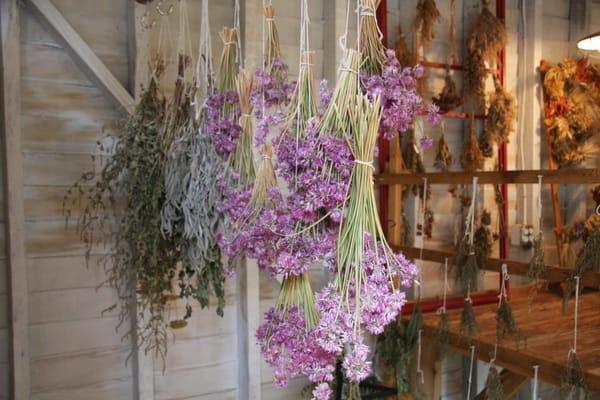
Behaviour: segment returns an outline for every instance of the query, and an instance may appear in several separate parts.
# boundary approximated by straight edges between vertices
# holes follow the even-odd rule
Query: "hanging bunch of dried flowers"
[[[497,18],[489,9],[489,0],[481,0],[482,9],[471,29],[467,42],[465,65],[464,85],[465,93],[472,95],[481,101],[484,97],[485,81],[487,74],[486,62],[493,65],[497,57],[498,52],[505,47],[507,39],[506,29],[504,23]]]
[[[476,290],[478,283],[478,278],[480,269],[479,260],[474,243],[475,221],[477,185],[477,177],[473,177],[471,201],[465,223],[464,234],[457,246],[455,261],[457,269],[456,279],[463,291],[466,292],[472,289]]]
[[[419,44],[425,49],[427,49],[435,35],[434,32],[433,25],[441,20],[441,15],[436,5],[435,0],[419,0],[416,7],[416,15],[413,24],[413,30],[419,39]]]
[[[463,99],[457,88],[455,83],[450,73],[449,69],[447,68],[444,82],[445,82],[443,87],[441,91],[438,95],[433,97],[432,101],[438,106],[441,113],[445,113],[453,110],[463,104]]]
[[[473,246],[477,259],[477,263],[480,269],[483,269],[487,260],[491,253],[493,244],[493,237],[490,228],[491,222],[491,213],[485,210],[483,210],[480,220],[480,226],[475,230],[473,242]]]
[[[490,96],[490,103],[485,122],[485,136],[489,137],[491,141],[499,145],[504,143],[508,143],[509,139],[510,133],[514,132],[514,122],[516,115],[516,106],[514,97],[504,90],[495,74],[494,81],[495,90]]]
[[[484,165],[484,157],[479,146],[476,129],[476,125],[473,112],[472,114],[471,112],[469,122],[469,130],[467,138],[464,144],[460,159],[460,162],[463,169],[468,172],[474,172],[482,169]]]
[[[600,74],[599,69],[590,64],[586,58],[578,61],[568,59],[552,67],[544,63],[541,68],[545,72],[544,81],[545,121],[553,157],[560,167],[579,165],[585,160],[597,154],[599,147],[597,142],[600,129]]]
[[[547,285],[548,272],[548,268],[545,262],[545,257],[543,229],[543,220],[542,213],[543,209],[542,204],[542,181],[543,177],[539,174],[538,179],[538,184],[539,196],[537,204],[539,219],[539,230],[533,242],[532,251],[532,256],[530,260],[527,276],[532,280],[533,284],[529,297],[530,303],[538,291]]]
[[[397,39],[395,45],[395,53],[398,60],[402,68],[410,67],[414,67],[417,62],[417,58],[416,54],[409,49],[406,41],[406,37],[402,29],[401,25],[398,25],[398,34]]]
[[[448,287],[448,258],[446,258],[444,263],[443,296],[442,306],[437,311],[439,318],[434,337],[437,344],[438,352],[438,357],[443,357],[447,350],[450,339],[449,332],[449,319],[446,307],[446,302]]]
[[[472,300],[469,293],[464,301],[463,309],[461,314],[460,327],[460,332],[463,337],[467,338],[471,338],[479,332],[479,326],[477,322]]]
[[[251,102],[251,98],[254,82],[254,78],[252,74],[242,68],[236,77],[235,84],[237,92],[239,108],[241,113],[239,120],[239,125],[241,128],[241,133],[235,142],[235,149],[230,156],[229,163],[233,171],[236,173],[237,183],[240,187],[246,187],[252,184],[255,178],[256,170],[253,153],[253,140],[254,126],[252,118],[253,107]]]
[[[438,142],[437,150],[435,158],[434,166],[438,169],[445,172],[449,170],[452,164],[453,158],[449,147],[445,137],[445,132],[442,130],[441,136]]]
[[[512,309],[508,300],[506,289],[506,284],[509,279],[506,263],[502,267],[502,281],[496,318],[497,325],[496,328],[496,338],[497,342],[501,342],[506,336],[515,336],[516,345],[518,349],[521,336],[512,312]]]
[[[485,386],[486,386],[485,397],[486,400],[505,400],[506,398],[504,391],[503,385],[500,378],[496,365],[492,362],[489,367],[488,376],[487,375]]]

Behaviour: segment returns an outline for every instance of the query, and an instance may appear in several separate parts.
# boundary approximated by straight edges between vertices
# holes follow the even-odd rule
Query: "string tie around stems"
[[[227,41],[229,42],[224,42],[224,46],[228,46],[237,44],[237,42],[235,41]]]
[[[374,170],[375,170],[374,164],[373,161],[367,161],[355,159],[354,162],[355,163],[361,165],[363,165],[369,167]]]

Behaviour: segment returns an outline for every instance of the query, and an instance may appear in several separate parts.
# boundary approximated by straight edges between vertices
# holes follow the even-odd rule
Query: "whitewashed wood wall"
[[[154,399],[167,400],[186,399],[203,400],[239,398],[237,373],[239,360],[236,306],[236,281],[227,283],[227,305],[224,318],[217,317],[213,310],[195,310],[189,326],[174,337],[169,349],[166,372],[156,363],[149,380],[140,382],[132,363],[124,363],[132,345],[121,341],[121,332],[115,331],[116,317],[113,312],[101,315],[101,311],[116,300],[110,288],[99,287],[106,277],[98,260],[106,250],[98,250],[87,269],[84,260],[84,248],[73,230],[65,230],[61,207],[66,188],[92,165],[90,156],[96,152],[95,143],[122,115],[75,63],[59,41],[41,26],[24,6],[20,14],[21,102],[21,119],[29,315],[29,338],[31,381],[31,399],[41,400],[112,399],[133,399],[138,391],[138,383],[152,385],[150,392]],[[130,86],[128,36],[128,1],[52,0],[54,4],[125,88]],[[333,81],[339,56],[337,37],[343,30],[346,2],[342,0],[310,0],[311,44],[316,55],[315,72],[318,79],[325,77]],[[569,55],[569,0],[543,1],[541,54],[553,63]],[[299,5],[297,1],[274,0],[283,51],[294,75],[298,71]],[[451,201],[444,187],[435,187],[431,204],[436,216],[434,236],[425,247],[448,248],[454,237],[454,216],[459,206],[456,201]],[[9,387],[8,310],[5,245],[0,247],[0,400],[8,399]],[[243,0],[246,61],[249,68],[258,65],[261,26],[258,17],[261,0]],[[518,0],[506,2],[509,36],[506,84],[511,91],[516,91],[517,35],[519,27]],[[398,23],[409,37],[416,0],[388,0],[388,32],[391,44],[395,42]],[[444,363],[441,376],[443,399],[461,399],[461,358],[454,355]],[[214,53],[217,59],[221,48],[217,33],[223,25],[231,25],[233,20],[233,0],[212,1],[210,10]],[[283,392],[272,385],[270,369],[263,363],[260,369],[261,396],[265,399],[299,398],[306,381],[296,380]],[[430,60],[445,61],[450,0],[439,0],[438,5],[445,18],[436,28],[437,37],[426,54]],[[276,282],[260,274],[260,312],[271,306],[278,289]],[[440,266],[428,263],[425,267],[425,295],[439,294],[441,290]],[[463,122],[449,120],[446,125],[449,144],[457,158],[462,144]],[[462,19],[471,17],[475,0],[458,0],[458,40],[463,38]],[[188,0],[194,47],[199,30],[200,0]],[[600,3],[591,1],[591,32],[600,29]],[[434,93],[441,89],[443,74],[430,72],[429,93]],[[434,151],[425,153],[425,165],[432,167]],[[511,211],[517,205],[516,195],[511,193]],[[172,17],[171,28],[176,32],[176,17]],[[440,130],[428,132],[437,140]],[[351,17],[351,39],[356,28]],[[550,227],[549,214],[546,209],[546,227]],[[511,155],[509,165],[514,166],[517,160]],[[0,241],[5,244],[3,228]],[[493,276],[488,284],[496,284]]]

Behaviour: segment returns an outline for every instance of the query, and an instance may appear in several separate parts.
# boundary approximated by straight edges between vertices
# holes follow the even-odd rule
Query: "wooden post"
[[[29,323],[27,272],[25,244],[25,228],[23,182],[23,167],[20,122],[21,102],[20,89],[19,8],[17,0],[1,0],[0,5],[1,46],[2,116],[2,137],[4,168],[4,181],[6,241],[7,251],[9,307],[9,336],[11,400],[29,400],[30,396]]]

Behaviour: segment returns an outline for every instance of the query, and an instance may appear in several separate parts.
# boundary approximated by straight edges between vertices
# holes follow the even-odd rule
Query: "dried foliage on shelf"
[[[544,81],[545,123],[553,157],[560,167],[575,166],[596,155],[600,149],[598,142],[600,134],[600,70],[585,58],[577,61],[568,59],[552,67],[543,62],[541,68],[545,72]]]
[[[446,113],[453,110],[463,104],[463,97],[459,92],[449,70],[447,68],[446,72],[444,85],[441,91],[438,95],[433,97],[432,101],[439,107],[440,113]]]
[[[436,5],[435,0],[419,0],[416,7],[416,15],[413,24],[413,30],[418,37],[418,42],[424,49],[428,48],[432,40],[435,36],[433,26],[434,28],[434,23],[441,21],[441,15]]]
[[[407,323],[400,320],[387,326],[383,335],[378,336],[378,344],[377,353],[386,368],[394,372],[398,393],[403,394],[410,393],[412,388],[411,367],[412,353],[418,341],[419,331],[422,327],[423,323],[423,316],[419,305],[417,304],[414,309],[410,319]]]
[[[494,82],[495,90],[490,96],[490,102],[485,123],[485,134],[492,141],[499,145],[509,142],[509,136],[514,130],[514,123],[516,116],[516,103],[513,96],[504,90],[496,76],[494,76]]]
[[[485,80],[488,72],[485,63],[494,64],[498,53],[506,45],[507,37],[506,29],[504,23],[497,18],[490,10],[488,0],[481,0],[482,9],[471,29],[467,42],[465,65],[464,85],[465,93],[472,95],[481,100],[484,98]]]
[[[466,298],[464,304],[463,309],[461,314],[460,327],[460,332],[463,337],[470,338],[477,334],[479,331],[479,326],[476,319],[476,316],[472,302],[471,298]]]
[[[473,112],[472,114],[471,112],[469,122],[469,130],[467,138],[464,144],[460,159],[461,165],[464,171],[470,172],[474,172],[482,169],[484,165],[484,157],[479,146],[476,129],[476,125]]]
[[[564,398],[584,399],[589,400],[591,396],[584,371],[575,351],[570,351],[568,357],[567,363],[564,369],[561,379],[561,392]]]
[[[442,134],[438,142],[437,150],[435,158],[434,166],[438,169],[442,171],[447,171],[450,169],[453,160],[451,152],[445,137],[445,135],[442,131]]]
[[[164,296],[173,293],[172,280],[178,273],[175,247],[171,240],[164,235],[161,229],[161,210],[165,195],[163,169],[167,150],[163,134],[162,123],[165,113],[165,100],[159,93],[157,78],[161,75],[163,64],[159,63],[148,86],[143,92],[134,112],[125,123],[121,134],[112,138],[114,145],[107,149],[99,142],[100,152],[112,152],[104,161],[102,171],[85,173],[68,191],[63,202],[63,209],[68,222],[72,210],[76,208],[83,210],[77,220],[77,228],[86,247],[86,259],[90,257],[95,246],[103,243],[114,251],[104,259],[108,284],[116,290],[119,302],[110,308],[119,309],[119,325],[129,325],[134,303],[137,315],[143,315],[125,336],[137,336],[138,347],[164,360],[166,349],[168,323],[166,319],[167,303]],[[116,209],[117,202],[122,203],[126,207]]]
[[[486,379],[486,383],[485,400],[506,400],[507,398],[504,392],[503,386],[497,368],[493,362],[490,363],[488,375]]]
[[[385,50],[381,39],[382,35],[377,22],[376,11],[379,6],[381,0],[360,0],[359,8],[360,12],[359,31],[359,51],[362,56],[360,69],[368,75],[381,75],[386,63]]]

